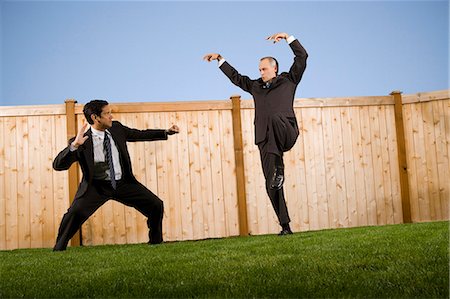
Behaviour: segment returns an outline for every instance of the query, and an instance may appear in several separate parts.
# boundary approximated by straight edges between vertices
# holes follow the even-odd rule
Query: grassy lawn
[[[10,251],[0,251],[1,270],[0,279],[0,298],[19,297],[95,297],[99,298],[116,297],[231,297],[235,298],[262,297],[271,298],[278,297],[323,297],[442,298],[449,298],[449,222],[424,223],[342,229],[300,233],[284,237],[271,235],[169,243],[155,246],[144,244],[70,248],[65,252],[53,252],[49,249],[26,249]]]

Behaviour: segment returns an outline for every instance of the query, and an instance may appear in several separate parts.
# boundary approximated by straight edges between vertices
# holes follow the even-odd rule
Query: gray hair
[[[278,62],[275,58],[270,56],[267,56],[262,58],[261,57],[260,61],[267,59],[272,67],[276,67],[276,74],[278,74],[279,67],[278,66]]]

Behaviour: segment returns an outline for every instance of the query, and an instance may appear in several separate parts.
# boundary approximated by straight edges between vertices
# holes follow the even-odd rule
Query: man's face
[[[112,121],[113,117],[112,116],[111,109],[108,104],[102,108],[101,116],[95,116],[94,123],[98,128],[99,129],[107,129],[112,127]]]
[[[261,79],[265,82],[266,82],[276,77],[276,71],[277,71],[276,67],[273,67],[268,59],[264,59],[260,61],[259,65],[259,69],[261,77]]]

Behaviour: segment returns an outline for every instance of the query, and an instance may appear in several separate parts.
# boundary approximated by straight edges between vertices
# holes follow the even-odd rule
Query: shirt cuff
[[[75,148],[72,144],[72,142],[69,147],[70,152],[73,152],[77,150],[77,148]]]
[[[292,43],[296,38],[292,35],[288,37],[287,40],[288,44]]]
[[[218,63],[218,67],[220,67],[226,60],[223,58],[219,60]]]

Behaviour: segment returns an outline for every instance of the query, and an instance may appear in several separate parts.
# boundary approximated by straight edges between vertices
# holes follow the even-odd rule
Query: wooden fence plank
[[[158,196],[164,203],[163,233],[163,238],[167,241],[171,241],[175,240],[175,233],[171,228],[173,227],[175,219],[171,219],[174,217],[173,213],[170,213],[172,204],[169,191],[170,187],[169,183],[170,181],[168,170],[169,170],[168,161],[170,156],[165,147],[165,142],[158,142],[156,145],[156,159],[157,163],[158,183]],[[166,127],[166,115],[163,113],[158,113],[155,117],[155,129],[160,129]]]
[[[181,240],[193,240],[193,222],[192,211],[190,175],[189,155],[188,124],[188,113],[184,112],[177,112],[173,121],[173,124],[177,124],[180,129],[180,133],[176,135],[177,137],[177,143],[178,173],[180,185],[179,207],[179,211],[181,219]]]
[[[30,181],[29,185],[30,189],[30,198],[33,198],[30,202],[30,215],[31,221],[30,225],[31,229],[31,248],[39,248],[44,246],[43,237],[42,216],[43,204],[41,196],[42,192],[42,188],[41,181],[42,177],[41,172],[43,162],[40,156],[41,147],[40,142],[41,138],[40,125],[40,116],[33,116],[28,118],[28,125],[30,145],[29,148],[29,171]]]
[[[368,225],[368,221],[367,204],[368,200],[366,191],[365,186],[364,163],[364,155],[362,134],[361,130],[360,109],[362,108],[356,107],[350,107],[351,123],[352,144],[353,152],[354,167],[355,181],[356,188],[355,189],[357,201],[356,207],[357,215],[357,226],[363,226]]]
[[[285,181],[283,186],[284,190],[285,198],[289,214],[291,221],[290,226],[293,231],[300,231],[301,214],[300,205],[301,207],[300,188],[299,190],[300,184],[299,182],[301,178],[299,171],[300,167],[296,167],[297,165],[299,166],[300,156],[297,149],[299,140],[296,144],[289,152],[284,153],[285,177]]]
[[[146,185],[146,168],[148,167],[146,154],[145,149],[145,144],[150,142],[129,142],[127,144],[130,150],[132,150],[134,154],[134,158],[132,161],[132,167],[133,173],[138,181],[149,189]],[[145,243],[149,241],[148,233],[149,231],[147,224],[147,217],[140,212],[133,208],[129,207],[127,209],[132,209],[134,213],[133,218],[134,216],[135,225],[133,229],[131,230],[131,234],[135,234],[135,236],[127,236],[127,243]],[[131,114],[132,122],[128,124],[130,127],[135,128],[140,130],[149,129],[149,128],[145,126],[145,113],[135,113]]]
[[[6,132],[5,125],[6,118],[0,116],[0,250],[7,250],[6,241],[7,240],[6,233],[7,228],[6,217],[6,185],[10,183],[9,181],[6,181],[6,174],[5,163],[6,159],[5,152],[7,151],[6,146]]]
[[[29,169],[28,162],[29,164],[29,143],[28,124],[27,117],[16,117],[17,134],[16,138],[17,142],[17,164],[18,168],[17,179],[17,198],[18,220],[18,248],[30,248],[31,244],[30,210]],[[51,219],[53,219],[51,214]]]
[[[170,229],[174,231],[175,235],[175,240],[182,240],[183,216],[183,212],[181,209],[181,199],[182,201],[181,192],[182,188],[184,188],[180,181],[178,149],[179,143],[178,141],[179,135],[172,135],[174,136],[169,136],[168,141],[164,142],[164,146],[170,148],[170,158],[167,164],[170,181],[167,183],[175,182],[175,186],[170,186],[169,192],[171,205],[170,210],[173,222]],[[166,124],[161,128],[166,129],[170,127],[176,123],[176,117],[175,112],[166,113]]]
[[[222,134],[222,129],[219,120],[219,111],[208,111],[209,125],[209,147],[211,151],[211,171],[212,193],[214,215],[215,237],[220,237],[225,235],[225,226],[224,193],[224,188],[222,174],[222,150],[220,146],[220,137]]]
[[[205,236],[209,237],[213,237],[215,233],[214,216],[215,218],[214,212],[212,196],[211,171],[211,151],[209,147],[209,123],[208,116],[207,112],[201,111],[198,116],[199,130],[200,158],[201,173],[201,196],[203,203],[203,212],[204,224]]]
[[[450,191],[450,180],[448,180],[450,171],[450,99],[446,99],[448,100],[441,102],[442,111],[443,111],[441,119],[443,119],[442,123],[445,122],[445,139],[446,147],[445,145],[441,147],[442,151],[443,161],[443,167],[445,167],[444,177],[447,184],[444,183],[440,186],[441,190],[441,204],[443,211],[443,215],[445,219],[449,219]],[[444,129],[442,124],[441,127],[441,132]]]
[[[126,243],[129,244],[137,243],[138,238],[137,238],[139,226],[137,218],[140,213],[135,209],[126,205],[124,208],[125,212],[125,221],[126,239]],[[138,181],[142,181],[142,165],[145,165],[142,161],[143,157],[139,157],[139,153],[138,149],[139,145],[137,142],[128,142],[127,145],[130,155],[133,173]],[[136,117],[140,113],[132,114],[126,113],[128,114],[123,115],[124,119],[123,123],[127,126],[131,128],[137,128],[137,121]]]
[[[428,180],[428,184],[427,186],[429,199],[430,211],[430,216],[431,220],[436,220],[441,219],[441,206],[439,192],[439,180],[437,170],[438,169],[437,162],[437,151],[435,134],[434,130],[433,109],[433,102],[424,102],[426,103],[421,103],[422,107],[422,115],[424,127],[424,138],[426,146],[426,169]]]
[[[40,172],[42,176],[41,183],[41,199],[43,206],[41,224],[42,222],[43,246],[49,247],[53,246],[55,233],[54,228],[54,222],[53,191],[52,164],[53,160],[52,149],[52,145],[54,141],[52,138],[52,129],[54,126],[54,116],[40,116],[40,143],[41,147],[40,154],[40,158],[42,162]]]
[[[201,174],[199,133],[198,112],[188,112],[188,122],[187,133],[189,141],[189,165],[190,179],[191,201],[192,208],[193,230],[193,239],[201,239],[205,238],[203,210],[203,206],[201,192]]]
[[[68,175],[67,171],[53,171],[52,173],[54,185],[53,186],[53,190],[54,198],[53,196],[54,216],[54,228],[53,243],[56,239],[56,238],[61,219],[68,208],[69,199],[68,182]],[[53,160],[59,152],[67,146],[67,135],[66,120],[65,116],[57,115],[55,118],[55,124],[53,132],[54,136],[53,138],[54,142],[52,145],[52,154]]]
[[[448,198],[450,194],[447,187],[448,183],[448,179],[450,176],[450,169],[448,161],[448,157],[446,143],[445,118],[445,105],[446,104],[442,105],[443,102],[434,101],[432,104],[433,114],[433,124],[435,137],[436,147],[436,157],[438,180],[438,187],[439,203],[436,205],[441,208],[440,212],[440,216],[439,220],[448,219]],[[446,200],[447,202],[447,209],[444,208]]]
[[[221,111],[220,113],[222,130],[221,139],[221,145],[223,158],[222,159],[223,177],[222,175],[224,190],[225,211],[226,231],[226,236],[234,236],[239,235],[239,223],[236,180],[231,179],[236,176],[236,171],[234,147],[232,120],[232,114],[227,111]]]
[[[17,166],[16,137],[16,133],[17,129],[16,124],[16,117],[7,117],[4,124],[5,144],[5,176],[6,210],[5,214],[6,226],[6,249],[15,249],[19,247],[17,204],[17,181],[18,183],[17,175],[18,171]]]
[[[317,195],[316,172],[314,152],[314,146],[313,117],[313,108],[308,109],[302,109],[301,114],[303,122],[303,129],[305,149],[305,157],[306,181],[308,204],[309,226],[311,230],[319,230],[319,221],[318,200]]]
[[[337,124],[333,123],[332,108],[327,109],[321,109],[323,129],[323,142],[324,152],[325,168],[326,186],[323,187],[326,189],[326,202],[328,209],[328,227],[335,228],[339,227],[339,211],[338,202],[336,173],[337,167],[336,158],[336,154],[334,150],[334,139],[337,136],[333,136],[333,126]],[[318,191],[321,188],[317,187]]]
[[[377,216],[376,193],[375,188],[376,190],[374,175],[374,169],[372,157],[373,156],[372,149],[372,137],[370,129],[370,120],[369,107],[361,107],[359,113],[360,111],[361,131],[361,136],[363,155],[363,166],[365,182],[365,187],[367,202],[367,213],[368,225],[377,225]]]
[[[348,200],[346,194],[345,167],[343,137],[343,125],[341,119],[341,108],[332,108],[331,112],[332,120],[331,118],[333,138],[334,159],[334,163],[336,178],[336,190],[338,209],[338,227],[349,227]]]
[[[393,194],[392,178],[390,166],[392,162],[389,153],[389,136],[387,132],[387,113],[386,109],[391,107],[381,106],[378,110],[379,114],[378,116],[379,120],[380,144],[381,159],[382,165],[381,175],[382,183],[384,190],[384,197],[383,199],[385,215],[385,224],[393,224],[394,222]]]
[[[372,156],[372,164],[374,176],[376,210],[376,214],[377,224],[381,225],[386,224],[386,220],[385,201],[386,200],[383,182],[383,167],[382,154],[381,149],[382,145],[379,120],[380,118],[380,107],[375,107],[371,106],[373,107],[369,107],[369,116],[370,124]]]
[[[389,170],[390,176],[387,178],[391,181],[391,185],[392,211],[393,223],[397,224],[403,222],[402,202],[400,181],[399,166],[397,147],[397,139],[395,127],[395,114],[394,107],[390,106],[391,107],[385,107],[386,117],[386,125],[387,143],[389,166]],[[410,206],[408,209],[410,210]],[[406,162],[406,156],[405,159]]]
[[[407,104],[403,106],[405,135],[406,159],[408,167],[409,184],[408,188],[410,197],[410,201],[411,220],[414,222],[420,219],[419,211],[418,188],[418,184],[416,164],[416,159],[417,159],[415,146],[414,145],[414,132],[415,128],[413,128],[412,113],[413,113],[412,104]],[[402,213],[405,213],[404,209]]]
[[[317,177],[316,180],[316,185],[318,204],[318,216],[319,228],[322,229],[330,227],[329,216],[328,218],[329,211],[329,207],[327,201],[327,196],[328,188],[326,179],[325,168],[324,138],[323,137],[323,121],[321,112],[324,108],[314,108],[313,121],[312,120],[313,128],[313,132],[314,138],[313,138],[315,161],[315,165]]]
[[[296,200],[294,203],[295,208],[290,207],[289,212],[293,209],[297,209],[298,217],[296,222],[295,219],[291,228],[295,231],[305,231],[309,230],[308,200],[308,195],[306,179],[305,149],[304,132],[304,128],[302,114],[300,109],[296,109],[295,111],[298,124],[299,128],[299,137],[293,149],[292,156],[296,158],[292,160],[297,162],[294,167],[295,170],[293,174],[296,179],[294,192],[296,195]]]
[[[431,220],[430,210],[430,206],[428,192],[428,179],[426,169],[426,153],[424,135],[424,127],[422,115],[421,103],[417,103],[413,105],[412,124],[413,128],[414,146],[416,150],[416,166],[417,176],[420,180],[420,183],[418,180],[418,196],[420,216],[420,221],[427,221]]]
[[[358,221],[357,206],[358,199],[357,201],[355,178],[355,164],[354,155],[353,140],[355,137],[352,133],[352,124],[354,120],[351,115],[351,111],[349,107],[344,107],[346,108],[341,108],[340,113],[342,131],[343,149],[344,160],[345,188],[345,196],[347,200],[347,204],[348,226],[351,227],[357,226]]]

